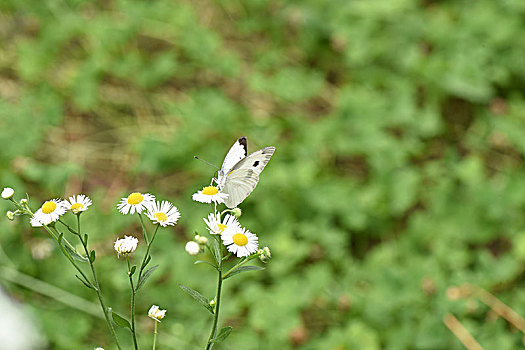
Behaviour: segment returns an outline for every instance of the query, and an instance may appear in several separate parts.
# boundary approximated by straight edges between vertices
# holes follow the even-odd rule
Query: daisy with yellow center
[[[247,257],[254,253],[258,251],[258,237],[246,229],[241,227],[234,229],[228,229],[223,232],[221,236],[222,241],[229,251],[233,253],[238,257]]]
[[[67,209],[72,211],[75,214],[77,214],[87,210],[88,208],[92,203],[91,199],[87,196],[83,194],[80,194],[76,196],[70,196],[68,200],[64,200],[62,203]]]
[[[240,229],[240,224],[234,216],[227,214],[221,221],[220,213],[210,213],[207,218],[202,218],[208,227],[210,234],[221,234],[227,229]]]
[[[133,192],[128,197],[122,198],[120,202],[117,207],[121,213],[126,215],[129,214],[140,213],[155,201],[155,197],[148,193],[144,194],[137,192]]]
[[[175,225],[181,215],[177,208],[167,201],[158,202],[153,202],[153,203],[148,205],[146,215],[153,223],[157,224],[157,223],[164,227],[168,225]]]
[[[53,222],[56,222],[67,210],[62,203],[62,199],[51,199],[53,200],[46,201],[35,213],[33,217],[30,222],[33,227],[39,227],[44,225],[48,225]]]
[[[193,194],[192,199],[199,202],[204,203],[211,203],[212,201],[218,204],[224,203],[224,201],[228,198],[228,194],[220,192],[218,188],[214,186],[206,186],[202,190],[197,192],[198,193]]]

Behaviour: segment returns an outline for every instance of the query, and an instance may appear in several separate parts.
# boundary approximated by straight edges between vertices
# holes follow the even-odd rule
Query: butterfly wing
[[[238,139],[232,146],[228,152],[225,158],[221,167],[222,173],[227,173],[247,155],[247,139],[243,136]]]
[[[259,180],[259,175],[269,161],[275,150],[275,146],[262,148],[239,161],[226,176],[222,191],[229,194],[229,196],[225,203],[228,208],[234,208],[244,200],[255,188]]]

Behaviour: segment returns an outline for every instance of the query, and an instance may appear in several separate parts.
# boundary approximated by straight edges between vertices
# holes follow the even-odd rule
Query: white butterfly
[[[240,137],[233,145],[228,152],[218,173],[218,178],[216,181],[220,190],[229,195],[225,203],[228,208],[234,208],[244,200],[255,188],[259,180],[259,175],[262,171],[272,156],[275,150],[273,146],[263,148],[256,151],[247,156],[247,141],[246,137]]]

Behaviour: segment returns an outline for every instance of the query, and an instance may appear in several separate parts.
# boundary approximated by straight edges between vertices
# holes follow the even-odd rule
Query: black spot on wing
[[[259,165],[259,161],[258,160],[254,162],[252,166],[255,167],[257,167]]]

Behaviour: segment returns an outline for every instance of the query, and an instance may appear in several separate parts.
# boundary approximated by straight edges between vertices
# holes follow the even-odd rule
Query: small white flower
[[[147,210],[146,215],[153,223],[157,224],[157,223],[164,227],[168,225],[175,225],[181,215],[177,208],[167,201],[162,201],[162,203],[158,202],[154,202],[147,206]]]
[[[254,234],[244,228],[238,228],[236,229],[229,229],[224,231],[221,236],[223,242],[227,247],[228,251],[232,252],[238,257],[246,257],[256,252],[258,248],[258,237]]]
[[[30,222],[33,227],[39,227],[43,225],[48,225],[53,222],[57,221],[66,211],[66,209],[63,205],[61,199],[54,199],[45,202],[35,213],[33,217]]]
[[[137,192],[133,192],[128,197],[122,198],[120,202],[117,206],[120,212],[125,215],[130,214],[134,214],[135,212],[140,213],[155,201],[155,197],[149,193],[143,194]]]
[[[87,196],[83,194],[80,194],[76,196],[70,196],[68,200],[65,200],[62,202],[64,206],[65,207],[69,210],[76,214],[87,210],[90,205],[92,204],[92,200]]]
[[[228,198],[228,194],[220,192],[217,187],[213,186],[208,186],[199,191],[192,195],[192,199],[199,202],[204,203],[211,203],[212,201],[218,204],[224,203],[224,201]]]
[[[234,216],[227,214],[221,222],[220,213],[210,213],[207,218],[202,218],[208,227],[210,234],[221,234],[227,229],[235,229],[240,228],[240,224]]]
[[[11,211],[7,211],[6,215],[9,220],[12,221],[14,220],[15,214],[15,213]]]
[[[193,256],[194,256],[200,253],[200,248],[199,244],[193,241],[188,241],[185,247],[186,252],[190,255]]]
[[[97,348],[94,349],[96,350],[103,350],[105,349],[101,347],[97,347]]]
[[[148,312],[148,316],[156,321],[160,322],[165,316],[167,310],[160,310],[159,306],[155,305],[152,305]]]
[[[137,247],[138,243],[138,239],[132,236],[123,236],[125,237],[121,239],[117,239],[114,244],[114,248],[117,252],[119,257],[121,255],[126,255],[131,253],[135,251]]]
[[[8,199],[12,198],[14,194],[14,190],[12,188],[8,187],[7,187],[5,188],[4,188],[1,194],[2,198],[7,200]]]

